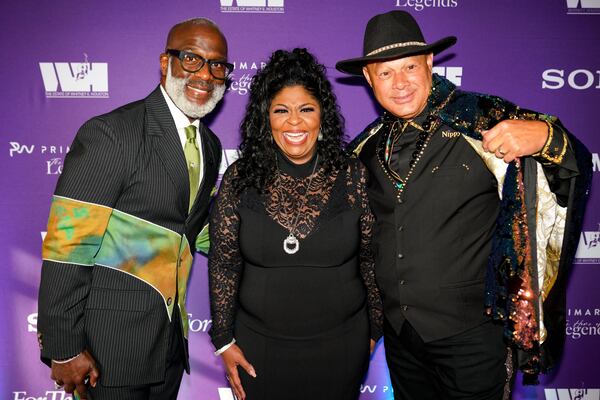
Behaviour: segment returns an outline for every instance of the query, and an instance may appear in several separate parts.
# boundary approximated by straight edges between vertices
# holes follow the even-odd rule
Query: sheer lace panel
[[[296,178],[279,172],[277,177],[267,191],[265,202],[265,209],[270,218],[289,231],[293,229],[293,233],[300,239],[305,239],[316,227],[318,219],[322,211],[329,201],[332,192],[332,188],[338,174],[337,171],[326,176],[320,167],[312,178],[308,176],[303,178]]]

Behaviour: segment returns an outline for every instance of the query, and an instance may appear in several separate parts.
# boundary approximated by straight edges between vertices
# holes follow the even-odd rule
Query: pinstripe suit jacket
[[[217,178],[221,155],[219,139],[207,128],[200,124],[204,173],[193,208],[188,214],[189,184],[184,154],[174,122],[161,91],[158,86],[147,98],[121,107],[107,114],[92,118],[81,127],[66,157],[63,171],[56,188],[43,247],[43,264],[39,296],[38,337],[43,361],[68,358],[88,348],[97,361],[103,385],[112,386],[147,384],[163,380],[167,358],[169,323],[175,307],[180,307],[183,336],[187,338],[187,316],[185,309],[185,292],[197,236],[206,223],[210,200]],[[187,339],[183,345],[187,353]]]

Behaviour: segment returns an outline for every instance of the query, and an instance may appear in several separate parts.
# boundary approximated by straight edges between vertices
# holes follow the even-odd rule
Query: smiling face
[[[161,83],[175,104],[190,118],[199,118],[210,112],[222,97],[225,91],[225,81],[216,79],[211,74],[206,64],[197,72],[191,73],[184,70],[179,59],[162,54],[160,58],[161,72]],[[227,44],[220,31],[209,25],[182,24],[171,31],[167,44],[167,49],[183,50],[192,52],[212,61],[227,61]]]
[[[316,151],[317,141],[321,119],[321,110],[318,100],[302,86],[290,86],[282,89],[274,96],[269,109],[269,119],[274,141],[285,156],[292,162],[296,164],[303,164],[309,161]]]
[[[405,119],[412,119],[421,113],[426,106],[432,85],[432,72],[433,54],[401,58],[388,61],[371,63],[363,67],[363,74],[372,88],[375,97],[380,104],[393,115]]]

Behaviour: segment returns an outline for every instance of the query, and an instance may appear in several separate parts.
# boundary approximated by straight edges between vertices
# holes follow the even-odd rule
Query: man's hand
[[[548,127],[546,123],[542,121],[516,120],[503,120],[491,129],[486,131],[482,131],[483,139],[483,149],[488,152],[494,153],[496,157],[502,159],[508,163],[519,157],[532,155],[540,151],[545,144],[548,137]]]
[[[72,394],[76,389],[81,399],[87,399],[87,384],[95,387],[99,376],[99,372],[95,365],[95,361],[88,351],[86,350],[70,361],[66,363],[60,363],[52,362],[51,371],[51,379],[64,388],[65,392]]]
[[[256,373],[253,366],[248,362],[240,348],[235,343],[221,354],[226,371],[227,378],[230,383],[236,399],[241,400],[245,400],[246,396],[242,386],[238,371],[238,366],[240,366],[252,377],[256,378]]]

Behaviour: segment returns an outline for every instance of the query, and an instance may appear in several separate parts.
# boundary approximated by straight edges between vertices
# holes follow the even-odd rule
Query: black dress
[[[357,399],[361,382],[368,366],[369,356],[369,338],[377,339],[381,336],[382,314],[381,302],[375,281],[371,237],[374,218],[369,208],[365,190],[366,172],[358,160],[352,158],[344,169],[326,173],[319,164],[311,180],[315,159],[303,165],[294,165],[279,153],[277,177],[263,195],[250,188],[237,195],[231,183],[238,172],[235,163],[226,171],[211,217],[209,267],[212,321],[211,338],[216,348],[220,348],[235,339],[247,359],[255,367],[257,378],[252,378],[240,367],[239,372],[248,400],[291,399],[332,400]],[[284,251],[283,243],[292,225],[300,243],[298,252],[290,255]]]

